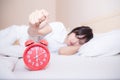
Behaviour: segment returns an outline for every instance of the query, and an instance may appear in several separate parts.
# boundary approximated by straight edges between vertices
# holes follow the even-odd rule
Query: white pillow
[[[81,47],[79,50],[79,53],[77,54],[84,56],[98,56],[102,55],[107,56],[114,55],[120,53],[120,30],[115,30],[107,33],[101,34],[103,35],[96,36],[88,42],[82,46]]]

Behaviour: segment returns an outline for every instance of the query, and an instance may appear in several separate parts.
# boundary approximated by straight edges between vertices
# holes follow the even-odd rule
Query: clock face
[[[48,49],[43,45],[41,44],[35,44],[28,46],[25,51],[24,54],[23,59],[24,57],[24,61],[27,67],[31,70],[38,70],[42,69],[48,64],[50,56]]]

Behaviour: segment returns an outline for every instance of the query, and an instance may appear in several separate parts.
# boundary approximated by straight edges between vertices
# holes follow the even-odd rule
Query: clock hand
[[[36,56],[33,58],[37,58],[41,56],[42,55],[44,54],[40,54]]]
[[[44,54],[42,53],[43,54],[39,54],[38,50],[39,51],[37,47],[36,48],[36,56],[33,58],[37,58],[36,59],[42,55]]]

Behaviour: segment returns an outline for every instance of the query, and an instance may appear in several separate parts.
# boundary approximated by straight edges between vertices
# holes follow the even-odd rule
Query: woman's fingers
[[[42,9],[43,10],[37,10],[31,13],[29,17],[29,22],[32,24],[37,24],[35,23],[39,24],[43,22],[43,20],[44,22],[47,16],[48,18],[48,12],[46,10]]]

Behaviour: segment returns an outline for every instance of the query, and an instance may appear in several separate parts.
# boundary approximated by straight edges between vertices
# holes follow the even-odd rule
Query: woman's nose
[[[74,44],[78,42],[78,40],[73,40],[73,42]]]

